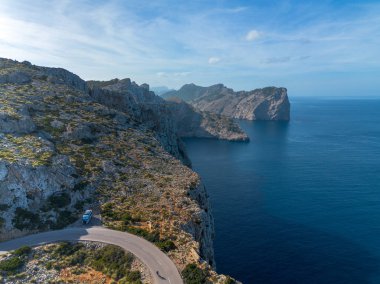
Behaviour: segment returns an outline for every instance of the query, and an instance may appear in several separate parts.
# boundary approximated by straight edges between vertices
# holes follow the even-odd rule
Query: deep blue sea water
[[[229,274],[246,283],[317,284],[380,284],[380,99],[335,99],[297,98],[292,100],[291,121],[287,123],[281,122],[254,122],[242,121],[241,125],[251,137],[251,143],[241,143],[201,139],[186,139],[186,146],[194,168],[201,176],[209,193],[216,225],[215,253],[218,272]]]

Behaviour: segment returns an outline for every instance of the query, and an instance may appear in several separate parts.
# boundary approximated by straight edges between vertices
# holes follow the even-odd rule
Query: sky
[[[85,79],[108,80],[114,78],[130,78],[139,84],[147,83],[151,86],[166,86],[176,89],[189,82],[204,86],[221,83],[236,90],[247,90],[269,86],[279,86],[286,87],[290,96],[380,96],[380,1],[301,1],[195,0],[188,1],[175,0],[149,1],[141,0],[113,0],[109,1],[91,0],[16,0],[0,0],[0,56],[21,61],[26,60],[38,65],[66,68]]]

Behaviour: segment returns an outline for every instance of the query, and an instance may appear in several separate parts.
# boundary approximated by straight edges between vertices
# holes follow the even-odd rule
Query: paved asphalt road
[[[30,235],[5,242],[0,242],[0,255],[24,245],[33,246],[60,241],[77,241],[77,240],[102,242],[116,245],[121,247],[137,256],[142,262],[146,264],[150,271],[155,283],[160,283],[183,284],[181,277],[176,267],[169,257],[148,241],[134,235],[124,232],[112,230],[97,226],[92,227],[68,228],[66,229],[46,232]]]

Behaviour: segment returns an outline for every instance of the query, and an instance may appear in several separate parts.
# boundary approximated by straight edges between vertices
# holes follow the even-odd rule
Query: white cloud
[[[220,58],[216,57],[211,57],[208,59],[208,63],[211,64],[216,64],[220,62],[222,60]]]
[[[240,89],[253,83],[261,85],[265,83],[244,78],[268,78],[268,84],[275,84],[275,79],[291,74],[332,71],[356,72],[358,70],[368,71],[380,70],[380,58],[378,50],[380,43],[380,4],[364,6],[360,8],[361,13],[355,16],[349,13],[339,12],[340,17],[330,18],[329,13],[323,13],[325,8],[320,7],[317,13],[313,10],[308,13],[293,11],[291,15],[279,15],[274,11],[248,5],[247,7],[230,7],[226,5],[210,5],[204,10],[198,8],[202,5],[195,1],[176,7],[176,13],[166,7],[172,2],[165,0],[154,2],[156,14],[147,16],[145,1],[124,1],[114,0],[103,2],[65,0],[59,1],[38,0],[32,7],[29,0],[0,0],[0,56],[20,60],[27,60],[40,65],[63,67],[78,74],[86,79],[103,79],[129,77],[138,82],[147,82],[153,85],[166,85],[176,87],[191,81],[206,85],[219,81]],[[268,23],[265,15],[272,11],[276,16],[274,22]],[[303,19],[311,19],[300,25],[299,15]],[[209,68],[223,64],[223,68]],[[249,44],[258,40],[261,44]],[[332,12],[328,6],[326,11]]]
[[[241,6],[237,6],[239,7],[229,8],[216,9],[215,12],[218,13],[218,12],[221,13],[235,14],[243,12],[249,9],[247,8],[249,7]]]
[[[190,75],[192,73],[190,72],[168,72],[170,73],[166,72],[157,72],[156,75],[161,78],[165,78],[182,77],[186,77]]]
[[[168,74],[164,72],[158,72],[155,74],[159,77],[168,77]]]
[[[261,34],[256,30],[250,30],[246,35],[245,39],[248,41],[253,41],[259,38]]]

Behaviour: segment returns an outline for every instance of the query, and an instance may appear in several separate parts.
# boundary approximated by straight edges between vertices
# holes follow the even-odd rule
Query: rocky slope
[[[250,91],[241,91],[235,92],[231,89],[219,84],[208,87],[203,87],[192,84],[187,84],[177,91],[170,91],[161,96],[166,99],[175,97],[186,101],[200,111],[206,111],[238,119],[257,120],[290,120],[290,105],[287,94],[287,90],[284,88],[269,87],[261,89],[257,89]]]
[[[218,116],[211,116],[213,121],[187,126],[188,120],[209,121],[204,115],[189,108],[185,119],[177,118],[180,107],[172,102],[166,102],[149,91],[147,84],[139,86],[127,79],[104,82],[86,82],[64,69],[39,67],[26,62],[19,62],[0,58],[0,241],[36,231],[62,228],[77,220],[82,210],[95,204],[100,207],[105,226],[138,234],[153,242],[170,256],[181,271],[189,264],[196,263],[208,272],[213,282],[224,281],[223,276],[218,276],[212,270],[214,263],[213,244],[213,221],[206,191],[197,174],[179,160],[188,161],[179,136],[192,136],[194,131],[198,136],[234,138],[243,134],[232,121]]]

